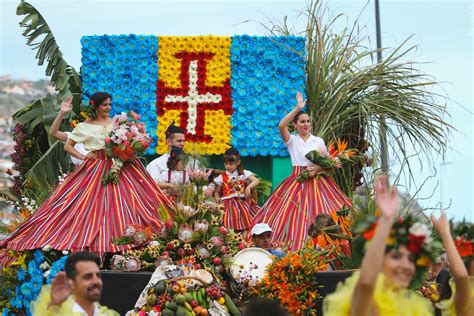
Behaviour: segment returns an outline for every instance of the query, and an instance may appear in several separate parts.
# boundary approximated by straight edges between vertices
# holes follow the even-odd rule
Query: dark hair
[[[105,100],[109,98],[112,99],[112,96],[109,94],[105,92],[95,92],[90,98],[90,102],[94,110],[98,110],[97,109]]]
[[[308,236],[315,237],[321,234],[321,229],[327,227],[331,226],[336,225],[331,215],[325,213],[321,213],[316,216],[315,221],[314,223],[310,225],[308,232]]]
[[[181,148],[173,146],[170,152],[170,157],[169,157],[167,162],[167,166],[169,170],[175,170],[178,164],[182,159],[181,154],[182,156],[183,151]]]
[[[185,134],[185,133],[184,129],[180,127],[175,125],[172,123],[166,130],[165,135],[167,140],[168,139],[172,139],[173,135],[178,133],[179,134]]]
[[[293,122],[297,122],[300,116],[304,114],[308,115],[305,111],[301,110],[294,116],[293,121]]]
[[[101,262],[99,257],[96,255],[88,251],[78,251],[80,252],[75,252],[70,254],[66,260],[65,265],[65,270],[66,276],[70,279],[75,279],[77,272],[76,268],[76,264],[79,262],[90,262],[88,261],[94,262],[100,267]]]
[[[241,156],[238,150],[234,148],[229,148],[224,154],[223,158],[224,162],[232,163],[240,160],[241,161]],[[241,175],[245,172],[243,172],[244,170],[242,164],[243,163],[240,162],[237,167],[238,174]]]
[[[281,306],[277,301],[264,298],[253,298],[248,304],[242,316],[289,316],[288,311]]]

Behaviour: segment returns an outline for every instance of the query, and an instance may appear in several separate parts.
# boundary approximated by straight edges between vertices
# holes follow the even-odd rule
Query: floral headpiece
[[[387,241],[387,248],[397,249],[403,245],[413,254],[416,270],[412,283],[413,284],[423,279],[423,275],[426,273],[428,266],[441,254],[442,245],[440,241],[433,239],[431,227],[420,218],[410,215],[399,218],[393,225]],[[371,216],[367,221],[361,225],[361,236],[366,240],[371,240],[375,232],[377,225],[377,217]]]
[[[416,267],[426,267],[439,256],[441,245],[439,241],[433,239],[431,228],[423,221],[421,219],[411,215],[399,218],[393,225],[387,242],[387,247],[398,249],[402,244],[414,255]],[[365,228],[362,235],[365,240],[369,240],[373,237],[377,224],[377,217],[370,217],[368,223],[365,223]]]

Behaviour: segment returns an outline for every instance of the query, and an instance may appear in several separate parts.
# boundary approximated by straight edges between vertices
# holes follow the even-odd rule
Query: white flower
[[[69,251],[65,250],[63,250],[62,253],[64,255],[68,255],[69,253]]]
[[[39,268],[43,270],[47,270],[50,266],[50,264],[46,261],[43,262],[43,263],[39,265]]]
[[[46,245],[41,249],[44,251],[49,251],[53,248],[49,245]]]
[[[159,247],[160,243],[158,241],[154,240],[150,242],[149,245],[151,247]]]
[[[420,222],[415,222],[409,229],[409,233],[415,236],[423,236],[426,238],[431,235],[431,231],[429,227],[425,224]]]
[[[47,271],[43,274],[46,279],[50,274],[51,271],[49,270]]]

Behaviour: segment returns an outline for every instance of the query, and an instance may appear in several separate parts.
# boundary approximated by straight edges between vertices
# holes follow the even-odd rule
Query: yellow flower
[[[416,260],[416,265],[419,266],[427,266],[431,263],[431,259],[425,255],[422,256]]]
[[[25,260],[27,256],[26,254],[21,254],[23,255],[19,255],[16,261],[12,263],[11,262],[11,266],[19,266],[24,270],[28,269],[27,268],[25,261]]]

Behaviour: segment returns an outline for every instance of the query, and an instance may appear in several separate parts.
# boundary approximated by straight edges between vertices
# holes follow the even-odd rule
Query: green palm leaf
[[[43,191],[53,187],[57,181],[59,165],[66,171],[70,163],[69,157],[63,152],[62,145],[49,136],[50,127],[59,109],[59,105],[67,95],[73,95],[73,111],[79,114],[82,92],[80,76],[75,69],[66,62],[53,34],[42,15],[31,5],[22,0],[17,9],[16,14],[24,17],[20,23],[20,27],[23,28],[23,34],[27,40],[27,45],[37,51],[36,56],[39,65],[46,65],[45,74],[51,77],[51,81],[58,93],[55,97],[49,94],[39,100],[35,100],[18,111],[13,116],[16,122],[26,127],[29,134],[35,136],[37,152],[30,155],[40,157],[32,168],[23,176],[25,188],[32,190],[39,196]],[[62,130],[70,130],[69,124],[63,122]]]

